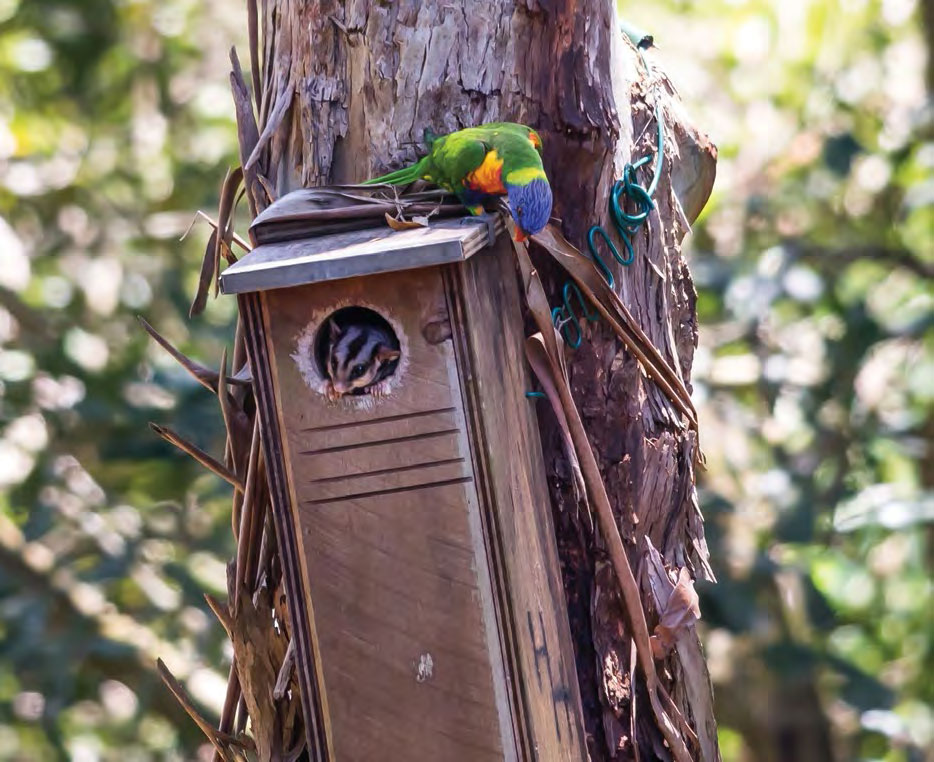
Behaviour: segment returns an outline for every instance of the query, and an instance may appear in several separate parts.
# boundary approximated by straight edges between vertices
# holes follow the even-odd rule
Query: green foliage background
[[[721,148],[715,196],[695,229],[690,253],[703,325],[694,374],[708,464],[701,491],[719,586],[703,588],[703,630],[716,691],[726,760],[809,759],[803,749],[832,747],[838,760],[934,760],[934,659],[931,575],[934,552],[934,140],[929,49],[934,13],[911,0],[712,0],[702,3],[667,1],[622,8],[627,17],[654,32],[662,61],[694,116]],[[189,354],[215,365],[232,334],[233,303],[220,298],[194,323],[186,317],[206,232],[198,227],[179,244],[194,210],[215,208],[217,188],[237,149],[226,76],[228,45],[243,47],[246,18],[238,0],[0,0],[0,760],[123,760],[207,758],[202,738],[156,679],[153,660],[160,654],[210,715],[218,713],[231,653],[200,595],[224,590],[224,561],[232,555],[228,490],[150,434],[147,420],[170,423],[214,453],[221,451],[221,424],[214,401],[143,335],[134,317],[141,313]]]

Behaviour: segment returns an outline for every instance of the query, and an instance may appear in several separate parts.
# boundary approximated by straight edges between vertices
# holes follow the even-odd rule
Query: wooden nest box
[[[312,759],[332,761],[447,762],[494,760],[580,760],[587,759],[575,668],[533,403],[524,396],[530,385],[524,357],[520,298],[510,243],[498,218],[445,219],[417,229],[368,228],[318,235],[302,223],[302,201],[287,196],[258,217],[251,229],[255,250],[222,273],[222,291],[237,294],[255,387]],[[401,353],[384,395],[347,395],[331,402],[326,394],[326,324],[336,314],[338,319],[372,320],[392,330]]]

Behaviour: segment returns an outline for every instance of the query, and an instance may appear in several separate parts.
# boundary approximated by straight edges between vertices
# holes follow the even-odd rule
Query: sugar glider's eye
[[[366,369],[365,364],[355,364],[351,370],[351,378],[354,379],[358,378],[363,375]]]

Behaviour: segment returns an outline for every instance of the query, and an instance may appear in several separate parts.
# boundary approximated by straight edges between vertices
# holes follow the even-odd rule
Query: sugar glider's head
[[[380,328],[369,325],[352,324],[341,327],[332,318],[328,321],[329,341],[329,350],[327,360],[327,372],[334,390],[339,395],[349,394],[365,389],[383,377],[382,371],[387,370],[391,364],[397,362],[400,356],[400,350],[392,346],[391,338]]]

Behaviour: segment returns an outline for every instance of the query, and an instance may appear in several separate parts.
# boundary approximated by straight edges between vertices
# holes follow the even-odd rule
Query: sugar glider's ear
[[[376,356],[381,365],[398,359],[401,355],[400,350],[391,348],[386,346],[380,346],[377,351]]]
[[[338,340],[341,334],[341,330],[334,319],[330,318],[328,322],[329,337],[332,345]]]

